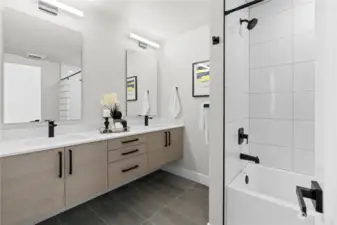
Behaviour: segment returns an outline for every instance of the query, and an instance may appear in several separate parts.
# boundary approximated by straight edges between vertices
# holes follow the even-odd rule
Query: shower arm
[[[230,10],[225,11],[225,16],[226,16],[232,13],[243,9],[254,5],[264,1],[266,0],[255,0],[251,2],[250,2],[235,8]]]

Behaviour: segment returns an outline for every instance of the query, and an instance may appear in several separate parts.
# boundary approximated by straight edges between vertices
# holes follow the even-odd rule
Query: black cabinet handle
[[[73,153],[72,155],[73,152],[70,148],[69,153],[69,175],[72,175],[73,173]]]
[[[58,152],[59,154],[59,178],[62,178],[63,174],[63,156],[62,152]]]
[[[138,166],[140,165],[136,165],[127,169],[122,170],[123,173],[128,172],[132,170],[134,170],[140,167]]]
[[[169,141],[168,146],[171,146],[171,132],[168,132],[169,136],[168,139]]]
[[[165,147],[169,146],[168,145],[168,132],[165,132]]]
[[[123,156],[135,153],[139,151],[139,149],[137,149],[135,150],[123,153],[122,154]]]
[[[126,141],[123,141],[122,144],[126,144],[139,141],[138,137],[137,139],[130,140]]]

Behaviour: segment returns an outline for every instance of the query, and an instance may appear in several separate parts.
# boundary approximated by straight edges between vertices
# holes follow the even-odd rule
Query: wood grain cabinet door
[[[65,193],[64,186],[64,172],[63,168],[64,156],[64,148],[22,155],[8,157],[2,159],[2,212],[2,225],[26,225],[34,224],[51,215],[51,213],[59,211],[65,206],[64,197]]]
[[[66,206],[71,207],[77,204],[84,202],[89,199],[107,190],[107,166],[108,162],[107,157],[107,142],[105,141],[69,147],[65,148],[66,163],[65,168],[66,178],[65,182],[66,198]]]
[[[183,156],[183,148],[184,142],[183,144],[184,136],[184,129],[182,128],[175,128],[177,129],[172,129],[168,131],[169,133],[169,144],[168,148],[165,149],[165,153],[166,163],[168,163],[182,158]]]
[[[167,138],[167,132],[165,131],[159,131],[157,132],[149,133],[147,138],[148,142],[148,170],[151,171],[161,168],[165,163],[166,162],[165,155],[165,149],[167,145],[167,141],[166,136]]]

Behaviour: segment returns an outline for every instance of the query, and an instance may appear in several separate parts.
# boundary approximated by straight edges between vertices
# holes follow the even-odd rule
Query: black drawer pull
[[[121,142],[122,144],[126,144],[139,141],[138,137],[137,139],[130,140]]]
[[[62,178],[63,174],[63,156],[62,152],[59,152],[59,178]]]
[[[123,173],[133,170],[137,169],[138,167],[139,169],[139,165],[136,165],[127,169],[122,170]]]
[[[73,173],[73,157],[72,150],[69,150],[69,175],[72,175]]]
[[[122,154],[123,156],[135,153],[139,151],[139,149],[137,149],[135,150],[123,153]]]
[[[168,145],[168,132],[165,132],[165,147],[169,146]]]
[[[169,140],[168,146],[171,146],[171,132],[168,132],[169,136],[168,140]]]

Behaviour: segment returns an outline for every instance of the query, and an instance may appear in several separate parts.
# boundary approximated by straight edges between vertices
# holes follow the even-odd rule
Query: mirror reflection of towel
[[[149,92],[147,89],[144,93],[143,101],[142,104],[142,108],[141,115],[144,116],[148,115],[150,114],[151,106],[150,101]]]
[[[172,91],[169,107],[169,110],[171,115],[173,119],[177,119],[179,116],[181,112],[181,105],[178,92],[178,88],[176,87],[174,87]]]

